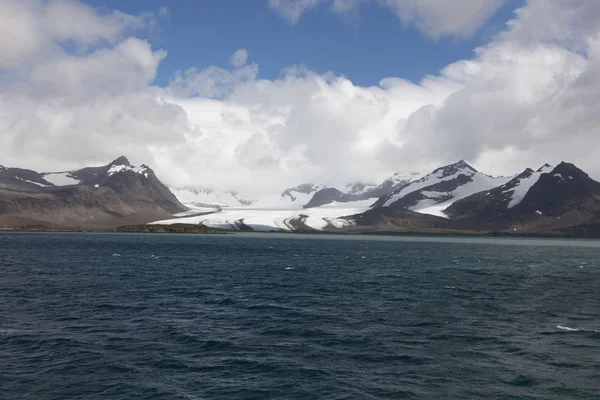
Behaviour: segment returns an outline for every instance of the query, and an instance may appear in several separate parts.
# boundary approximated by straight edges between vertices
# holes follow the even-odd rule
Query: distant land
[[[478,171],[463,160],[436,169],[429,174],[398,173],[381,183],[352,182],[341,188],[305,183],[282,190],[279,195],[266,194],[257,198],[217,188],[187,187],[170,187],[162,183],[148,165],[134,166],[122,155],[107,165],[60,172],[37,172],[32,170],[0,166],[0,229],[13,229],[30,231],[69,230],[162,233],[217,233],[221,231],[359,234],[537,236],[558,237],[600,237],[600,184],[574,165],[564,162],[555,166],[545,165],[535,169],[529,168],[509,177],[493,177]]]

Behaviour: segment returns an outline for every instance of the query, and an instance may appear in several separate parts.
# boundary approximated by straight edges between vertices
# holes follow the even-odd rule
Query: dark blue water
[[[0,233],[0,399],[343,399],[600,399],[600,244],[596,242],[481,240],[318,239],[304,236],[214,236]]]

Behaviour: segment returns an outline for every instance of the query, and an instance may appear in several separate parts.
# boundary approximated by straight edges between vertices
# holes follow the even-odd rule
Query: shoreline
[[[0,228],[0,232],[45,233],[103,233],[126,234],[172,234],[217,235],[252,234],[258,235],[271,234],[280,234],[294,236],[315,236],[320,235],[324,236],[373,237],[383,236],[400,237],[410,237],[483,238],[500,238],[579,239],[600,239],[600,234],[579,234],[575,232],[567,233],[562,232],[530,233],[456,231],[447,232],[441,231],[434,232],[430,231],[370,231],[358,232],[302,230],[292,231],[241,231],[223,230],[206,227],[202,225],[183,224],[161,225],[126,225],[115,228],[82,228],[78,227],[68,228],[52,228],[38,226],[34,227]]]

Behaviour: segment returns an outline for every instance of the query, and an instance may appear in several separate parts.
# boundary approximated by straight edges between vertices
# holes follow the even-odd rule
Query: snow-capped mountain
[[[471,233],[534,233],[585,236],[600,235],[600,184],[573,165],[564,162],[554,167],[546,165],[536,171],[528,169],[511,178],[494,178],[479,172],[463,161],[439,168],[419,179],[413,174],[397,175],[378,186],[362,183],[346,185],[344,191],[313,184],[304,184],[273,194],[267,194],[257,197],[243,196],[231,191],[190,188],[173,189],[181,201],[158,179],[149,166],[132,166],[124,156],[106,165],[64,172],[43,172],[0,166],[0,227],[12,227],[38,223],[59,226],[109,227],[135,223],[189,223],[230,230],[277,231],[382,232],[436,232],[453,233],[464,231]],[[396,187],[391,193],[386,193],[375,202],[371,197],[375,190]]]
[[[507,182],[496,187],[473,194],[457,201],[448,208],[447,213],[452,216],[464,216],[469,213],[473,212],[478,214],[483,218],[487,218],[493,215],[500,214],[507,210],[516,206],[521,202],[528,192],[537,182],[542,174],[546,173],[552,170],[552,166],[546,164],[534,172],[530,167]]]
[[[341,191],[335,188],[324,188],[316,192],[312,198],[304,206],[304,208],[312,208],[334,203],[346,203],[360,201],[369,199],[373,200],[404,187],[418,177],[418,173],[402,174],[396,173],[379,185],[364,183],[350,183],[345,186],[345,191]]]
[[[478,171],[463,160],[437,169],[420,179],[413,181],[401,188],[383,196],[377,200],[373,207],[382,207],[405,208],[417,212],[445,217],[443,210],[458,200],[505,183],[510,178],[500,177],[491,177]]]
[[[600,211],[600,183],[593,180],[586,174],[573,165],[564,162],[553,168],[547,164],[535,171],[527,169],[505,184],[487,191],[481,192],[458,201],[445,211],[454,219],[469,219],[481,221],[534,221],[540,225],[541,221],[550,218],[553,225],[561,224],[565,221],[569,223],[586,221]]]
[[[134,215],[138,215],[140,219],[164,216],[187,210],[160,181],[149,166],[132,166],[124,156],[106,165],[71,171],[41,173],[24,169],[3,167],[0,171],[0,218],[10,218],[14,220],[40,221],[69,226],[111,220]]]

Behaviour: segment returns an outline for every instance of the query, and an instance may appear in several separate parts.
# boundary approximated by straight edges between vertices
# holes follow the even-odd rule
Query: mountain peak
[[[455,163],[451,164],[438,168],[431,173],[434,175],[441,175],[441,177],[445,177],[450,176],[463,171],[466,171],[468,175],[471,175],[478,172],[476,169],[471,166],[465,161],[461,159],[461,160]]]
[[[544,165],[537,170],[537,172],[541,172],[546,171],[551,169],[553,167],[550,164],[546,163]],[[560,163],[563,164],[564,164],[564,162]]]
[[[470,165],[463,159],[462,159],[457,162],[449,166],[453,166],[457,168],[464,169],[470,169],[474,171],[475,172],[477,172],[477,170]]]
[[[109,165],[113,166],[114,165],[120,165],[131,166],[131,165],[128,159],[124,156],[120,156],[109,164]]]
[[[564,162],[560,162],[555,168],[551,170],[551,173],[556,174],[565,174],[570,175],[572,180],[574,177],[589,177],[588,174],[583,171],[574,165],[575,164]]]

